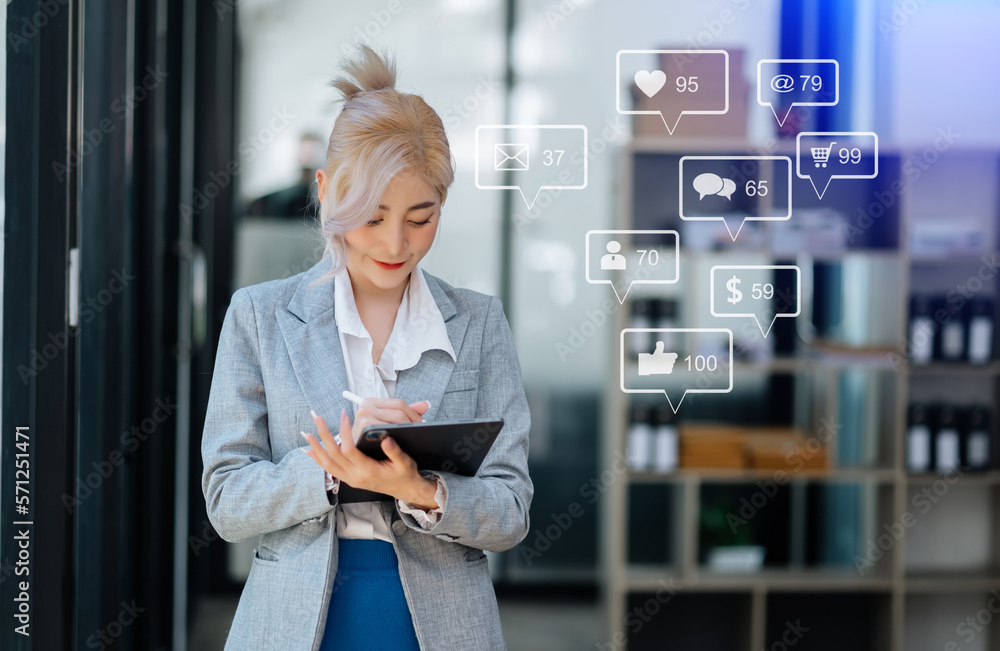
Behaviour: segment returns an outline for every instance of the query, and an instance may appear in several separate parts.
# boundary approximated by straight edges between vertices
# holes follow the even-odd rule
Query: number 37
[[[559,165],[565,150],[551,150],[547,149],[543,151],[543,165],[548,166],[555,165]]]

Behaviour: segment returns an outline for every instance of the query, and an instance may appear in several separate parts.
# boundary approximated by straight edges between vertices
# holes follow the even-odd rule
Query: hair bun
[[[388,55],[381,55],[367,45],[362,45],[357,57],[346,62],[343,66],[344,74],[331,81],[330,85],[342,92],[345,103],[351,100],[361,93],[382,90],[394,90],[397,76],[397,67],[394,59]]]

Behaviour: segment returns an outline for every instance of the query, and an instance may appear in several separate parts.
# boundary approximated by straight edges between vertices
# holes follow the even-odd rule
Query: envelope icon
[[[520,143],[503,143],[495,145],[495,171],[527,171],[529,168],[529,148],[528,144]]]

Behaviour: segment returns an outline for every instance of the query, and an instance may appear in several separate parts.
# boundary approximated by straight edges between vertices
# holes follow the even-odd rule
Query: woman
[[[422,271],[418,264],[431,247],[453,174],[449,147],[440,118],[419,96],[395,91],[395,66],[366,47],[334,83],[346,100],[331,132],[325,168],[316,173],[326,254],[319,264],[299,276],[240,289],[234,295],[222,329],[203,438],[203,489],[212,526],[229,542],[259,536],[252,567],[229,636],[226,649],[413,649],[480,650],[505,648],[484,550],[505,551],[526,537],[532,488],[527,469],[529,415],[510,329],[498,299],[454,287]],[[475,477],[417,471],[414,462],[389,438],[381,444],[389,459],[379,463],[357,451],[353,443],[368,424],[475,418],[503,418],[506,424]],[[338,504],[339,482],[391,495],[391,501]],[[341,395],[345,389],[366,398],[357,407]]]

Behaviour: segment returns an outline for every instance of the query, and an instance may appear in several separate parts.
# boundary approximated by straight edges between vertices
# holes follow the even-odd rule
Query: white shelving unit
[[[953,498],[974,496],[967,508],[954,508],[944,495],[941,507],[921,514],[914,505],[914,494],[940,486],[940,475],[908,475],[905,468],[905,428],[910,398],[968,396],[967,384],[994,408],[992,427],[993,468],[997,468],[997,405],[1000,394],[1000,361],[982,367],[936,363],[921,367],[897,363],[906,353],[897,345],[831,350],[801,342],[795,357],[734,363],[734,387],[752,377],[786,374],[811,392],[794,418],[814,433],[821,419],[836,420],[847,397],[840,395],[845,376],[858,376],[879,392],[861,428],[861,443],[874,460],[865,466],[837,467],[834,453],[829,471],[789,472],[789,530],[804,527],[807,487],[853,486],[857,499],[856,552],[864,555],[868,540],[876,540],[909,512],[918,520],[862,574],[854,565],[804,564],[804,550],[809,544],[799,532],[789,564],[746,574],[718,574],[699,563],[699,520],[704,486],[750,485],[773,477],[775,471],[682,469],[667,473],[628,471],[615,477],[601,503],[601,569],[606,619],[606,642],[616,649],[660,648],[652,640],[682,649],[686,640],[701,639],[698,648],[753,650],[773,648],[787,620],[820,630],[832,627],[860,632],[858,648],[899,651],[906,649],[941,648],[952,638],[964,649],[1000,650],[1000,635],[986,627],[970,640],[955,631],[966,617],[976,617],[1000,587],[1000,470],[964,474],[950,490]],[[1000,152],[951,152],[917,184],[899,195],[897,244],[893,249],[845,250],[846,255],[888,270],[881,277],[896,300],[883,306],[893,342],[905,342],[912,278],[927,274],[920,267],[938,265],[953,269],[978,268],[978,256],[961,256],[943,261],[909,255],[908,224],[922,212],[922,195],[932,191],[952,192],[959,203],[965,189],[950,187],[951,165],[980,161],[993,165],[994,186],[1000,179]],[[759,152],[741,140],[662,138],[637,139],[624,149],[620,165],[618,229],[676,228],[677,223],[633,225],[634,164],[637,156],[779,154],[794,158],[794,142],[782,144],[778,151]],[[642,487],[662,487],[666,512],[648,514],[649,518],[666,518],[666,563],[629,563],[630,491]],[[602,428],[602,468],[612,468],[627,456],[626,431],[631,397],[620,390],[616,371],[608,380]],[[644,290],[640,296],[678,298],[684,307],[677,325],[691,328],[689,306],[707,307],[695,291],[690,275],[701,257],[771,256],[768,250],[710,253],[685,250],[681,231],[681,281],[659,292]],[[919,550],[938,549],[950,539],[962,549],[962,527],[976,522],[975,535],[988,535],[986,542],[964,545],[980,554],[974,564],[964,566],[946,553],[941,559],[913,557]],[[879,155],[899,162],[880,169],[880,175],[897,174],[919,149],[889,149],[883,144]],[[983,188],[992,195],[992,204],[977,196],[969,204],[993,206],[985,218],[997,223],[1000,205],[993,188]],[[803,635],[796,649],[827,649],[829,641]],[[616,332],[628,326],[629,306],[616,313]],[[707,397],[723,414],[732,394]],[[806,256],[806,261],[839,261],[841,253]],[[986,288],[998,306],[1000,281],[993,278]],[[676,215],[677,205],[664,207],[663,214]],[[934,191],[936,176],[947,186]],[[811,319],[803,307],[800,325]],[[992,248],[997,248],[997,231],[992,231]],[[720,318],[714,327],[731,327]],[[892,180],[882,177],[879,188]]]

